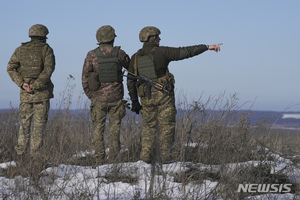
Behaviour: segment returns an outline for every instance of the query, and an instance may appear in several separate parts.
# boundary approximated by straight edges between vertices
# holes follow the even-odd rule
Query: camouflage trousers
[[[114,102],[100,102],[94,99],[91,99],[91,105],[90,109],[91,117],[92,122],[95,136],[94,137],[94,146],[96,162],[99,162],[99,165],[105,158],[105,152],[104,133],[106,121],[106,117],[108,113],[109,119],[110,135],[109,156],[109,160],[112,161],[116,158],[120,150],[120,133],[121,121],[123,117],[124,117],[126,113],[124,104],[121,100]]]
[[[44,128],[47,122],[48,118],[48,114],[50,106],[50,104],[49,100],[47,101],[35,103],[27,103],[21,102],[19,108],[19,113],[21,118],[21,122],[19,132],[18,139],[18,143],[15,147],[15,149],[18,155],[22,155],[25,152],[29,142],[30,140],[30,154],[33,155],[38,151],[39,147],[41,147],[42,143],[43,135]],[[31,132],[31,128],[32,122],[33,120],[33,129]]]
[[[175,135],[176,113],[175,100],[174,93],[168,95],[162,92],[152,88],[150,98],[146,97],[141,97],[141,102],[142,108],[141,112],[143,120],[142,141],[142,149],[140,159],[148,163],[153,159],[153,151],[155,148],[156,152],[160,154],[162,161],[167,161],[170,157],[170,149],[174,142]]]

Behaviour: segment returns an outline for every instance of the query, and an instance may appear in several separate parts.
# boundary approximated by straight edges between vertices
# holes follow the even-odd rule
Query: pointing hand
[[[218,46],[224,44],[222,43],[217,43],[219,44],[209,45],[208,46],[208,50],[214,50],[216,52],[220,51],[220,46]]]

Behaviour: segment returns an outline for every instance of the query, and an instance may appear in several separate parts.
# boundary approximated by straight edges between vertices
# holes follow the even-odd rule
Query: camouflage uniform
[[[107,26],[103,26],[97,31],[96,38],[100,43],[99,47],[88,52],[84,64],[82,74],[82,85],[85,93],[91,101],[90,111],[95,135],[94,140],[95,157],[97,165],[103,164],[105,157],[104,132],[107,113],[109,117],[110,134],[111,138],[110,143],[109,157],[112,162],[115,159],[120,149],[120,127],[122,118],[125,116],[125,106],[122,100],[124,95],[124,90],[122,80],[104,82],[99,79],[100,85],[96,90],[92,90],[90,86],[91,82],[89,82],[90,74],[95,72],[100,78],[102,70],[99,74],[99,62],[100,57],[97,56],[96,51],[100,49],[100,50],[105,57],[110,57],[116,47],[113,47],[113,40],[115,36],[113,27]],[[129,56],[120,48],[117,55],[117,65],[122,67],[128,68],[130,60]],[[107,35],[103,35],[103,31]],[[105,75],[101,78],[105,79]],[[108,35],[113,32],[113,35]]]
[[[170,91],[170,93],[163,92],[151,87],[150,94],[146,95],[147,90],[145,84],[142,84],[137,87],[136,80],[129,75],[128,74],[127,85],[130,97],[133,102],[138,100],[138,95],[140,96],[142,108],[141,112],[143,120],[142,141],[142,149],[140,159],[148,163],[152,161],[152,153],[156,137],[158,137],[158,147],[160,147],[161,157],[164,163],[170,159],[170,151],[174,141],[175,135],[176,113],[174,90],[174,85],[175,81],[173,75],[169,73],[168,66],[170,62],[184,59],[198,55],[207,50],[207,45],[200,45],[176,48],[170,47],[161,47],[157,44],[148,41],[148,36],[157,36],[161,33],[156,27],[145,27],[140,34],[140,41],[144,43],[142,49],[132,56],[129,68],[130,72],[137,74],[138,71],[141,75],[141,65],[139,62],[139,56],[148,55],[152,54],[152,61],[156,77],[152,79],[166,86]],[[134,68],[136,55],[137,55],[136,68]],[[157,127],[160,131],[160,134],[157,134]],[[150,71],[152,70],[148,69],[146,70]]]
[[[31,27],[29,31],[29,36],[32,37],[31,42],[22,43],[22,45],[15,50],[8,64],[7,71],[12,80],[20,87],[20,104],[19,111],[21,119],[21,122],[18,139],[18,145],[14,147],[18,155],[22,155],[25,151],[28,145],[30,139],[30,153],[33,155],[42,144],[42,134],[48,118],[48,113],[50,106],[49,99],[53,97],[53,89],[54,87],[50,79],[55,67],[55,57],[52,49],[46,42],[46,36],[48,33],[48,29],[42,25],[38,24]],[[33,93],[26,92],[23,88],[24,82],[32,86]],[[32,119],[34,125],[31,135],[30,131]],[[35,37],[42,37],[43,39]]]

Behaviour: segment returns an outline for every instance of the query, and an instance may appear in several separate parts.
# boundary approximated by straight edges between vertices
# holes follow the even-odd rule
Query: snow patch
[[[282,119],[292,118],[295,119],[300,119],[300,114],[283,114]]]

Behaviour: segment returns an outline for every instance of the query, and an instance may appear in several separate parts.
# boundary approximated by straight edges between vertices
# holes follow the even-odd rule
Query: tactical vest
[[[98,63],[98,67],[99,81],[102,82],[116,82],[121,81],[123,80],[122,67],[119,62],[118,60],[118,56],[120,48],[121,47],[114,47],[113,51],[112,51],[111,55],[107,56],[106,56],[101,52],[100,48],[96,48],[95,51],[95,52],[97,56]]]
[[[149,78],[152,79],[158,79],[155,66],[153,58],[154,57],[154,53],[156,49],[156,47],[154,47],[149,53],[142,55],[140,54],[141,50],[138,51],[135,58],[136,60],[136,66],[134,66],[135,70],[135,74],[137,74],[137,70],[139,74]]]
[[[19,54],[20,62],[20,73],[23,78],[38,78],[38,77],[44,68],[44,47],[48,44],[42,43],[37,44],[27,43],[23,43],[20,48]]]

